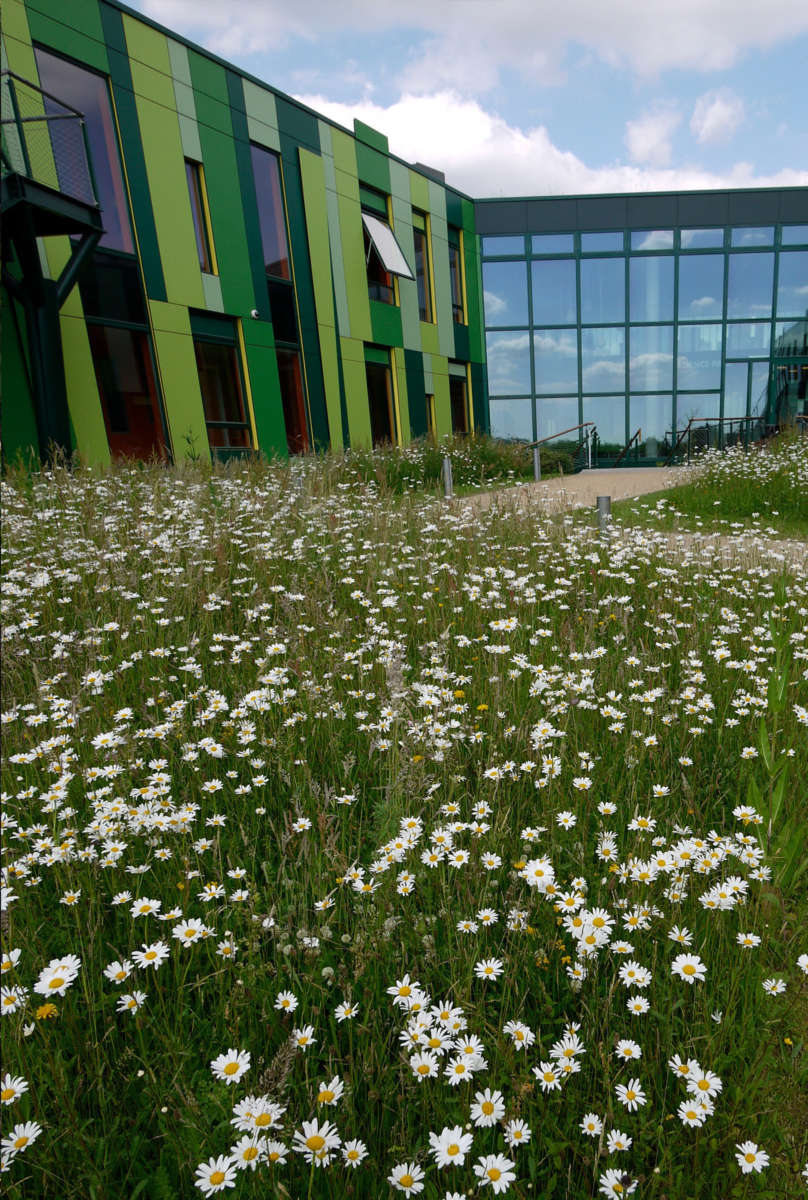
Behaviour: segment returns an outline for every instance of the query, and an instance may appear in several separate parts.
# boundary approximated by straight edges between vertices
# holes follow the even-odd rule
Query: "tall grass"
[[[216,1193],[280,1197],[493,1194],[553,1198],[627,1194],[668,1199],[798,1195],[808,1150],[804,830],[808,716],[805,572],[776,560],[669,559],[654,539],[609,548],[589,528],[553,526],[528,507],[504,519],[349,475],[350,467],[307,463],[11,475],[3,485],[3,1072],[4,1183],[6,1196],[171,1198]],[[438,1167],[442,1151],[470,1132],[474,1141],[462,1165]],[[707,965],[703,981],[672,970],[683,952]],[[644,1101],[631,1110],[620,1090],[636,1078]],[[735,1158],[748,1139],[757,1150],[745,1174]]]

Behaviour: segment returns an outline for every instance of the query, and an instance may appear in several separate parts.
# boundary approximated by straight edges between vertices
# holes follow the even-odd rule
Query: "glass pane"
[[[617,454],[624,446],[626,442],[625,426],[626,412],[626,397],[591,397],[583,396],[583,421],[595,421],[601,451],[608,455]]]
[[[725,369],[724,404],[724,413],[728,416],[742,416],[746,414],[748,377],[749,369],[748,362],[727,363]]]
[[[534,331],[534,360],[535,390],[537,394],[556,394],[568,392],[578,393],[578,363],[577,332],[573,330],[545,330],[539,329]]]
[[[515,255],[525,255],[525,239],[521,236],[506,237],[502,236],[487,236],[482,238],[482,252],[484,256]]]
[[[582,331],[582,377],[584,390],[613,391],[623,391],[625,387],[625,329],[620,328],[586,329]]]
[[[761,416],[765,414],[768,402],[769,386],[769,362],[752,362],[751,415],[756,416]],[[806,395],[806,388],[803,386],[803,399]],[[804,372],[803,379],[807,377]],[[802,410],[805,411],[805,403]]]
[[[506,439],[519,439],[529,441],[533,440],[531,402],[529,396],[515,399],[492,399],[490,403],[491,436]]]
[[[276,352],[287,442],[287,449],[290,454],[305,453],[309,448],[309,443],[299,353],[295,351],[280,349]]]
[[[556,260],[537,260],[532,263],[533,324],[575,324],[577,320],[577,313],[575,263],[574,259],[560,259]]]
[[[674,256],[662,257],[650,256],[646,258],[631,258],[630,263],[630,321],[664,321],[673,319],[673,296]]]
[[[622,232],[604,232],[600,233],[581,233],[581,249],[583,253],[622,251],[624,247],[624,236]]]
[[[677,422],[680,429],[692,418],[716,418],[720,416],[720,393],[716,392],[700,395],[679,393],[677,397]]]
[[[468,432],[468,413],[466,379],[450,375],[449,383],[450,391],[450,402],[452,429],[452,434],[464,434]]]
[[[392,229],[387,222],[372,214],[362,211],[362,217],[363,225],[371,240],[378,256],[385,270],[391,274],[411,280],[415,279],[405,256]]]
[[[760,357],[769,355],[771,327],[769,321],[759,322],[729,323],[727,327],[727,337],[726,352],[727,356],[752,355]]]
[[[527,330],[504,333],[487,333],[486,339],[489,391],[491,395],[522,395],[530,392],[530,336]]]
[[[678,358],[677,367],[679,388],[705,389],[720,386],[721,363],[722,326],[718,324],[680,326],[678,332]]]
[[[206,422],[221,422],[244,426],[246,422],[240,378],[235,347],[194,338],[194,345]],[[209,429],[209,439],[211,446],[245,446],[249,444],[246,429]]]
[[[107,83],[103,77],[38,48],[35,55],[42,88],[84,114],[99,203],[105,231],[99,242],[100,246],[132,253],[134,248]]]
[[[630,329],[630,389],[640,391],[663,390],[672,388],[673,364],[673,327],[669,325],[634,327]]]
[[[629,421],[630,437],[640,428],[639,448],[641,456],[654,458],[666,455],[670,449],[670,432],[672,428],[672,398],[670,394],[658,394],[660,395],[630,396]]]
[[[679,259],[679,284],[678,315],[680,320],[700,320],[713,317],[721,318],[723,314],[724,272],[724,264],[725,260],[723,255],[697,255],[683,257]]]
[[[298,344],[298,338],[293,289],[292,284],[279,281],[268,279],[267,284],[275,342],[283,342],[291,344]]]
[[[682,229],[681,234],[681,249],[686,250],[714,248],[722,248],[724,243],[724,228],[714,228],[712,229]]]
[[[775,353],[779,356],[791,356],[798,355],[808,357],[808,317],[804,320],[793,322],[779,322],[775,327]]]
[[[781,252],[779,257],[778,276],[777,313],[778,317],[801,316],[808,310],[808,251]]]
[[[553,437],[553,445],[568,445],[572,449],[577,449],[579,441],[579,431],[566,432],[579,424],[579,410],[577,398],[543,398],[536,401],[538,435],[540,439]],[[557,439],[553,435],[561,435]]]
[[[772,306],[772,298],[774,255],[769,253],[744,255],[734,254],[729,256],[728,306],[727,313],[728,317],[762,317],[770,315]]]
[[[392,305],[395,304],[395,294],[392,275],[386,271],[366,228],[363,226],[364,247],[369,298],[378,301]]]
[[[413,228],[416,277],[420,321],[427,322],[432,322],[431,297],[429,274],[429,263],[426,232],[421,229]]]
[[[84,316],[147,325],[146,310],[140,283],[138,266],[135,258],[125,258],[120,255],[96,251],[82,273],[79,286]]]
[[[783,226],[781,233],[781,245],[808,244],[808,225],[793,225],[791,226]]]
[[[625,320],[625,261],[622,257],[614,259],[590,259],[581,261],[581,319],[583,323],[596,323],[621,322]]]
[[[485,318],[487,326],[516,326],[528,324],[527,292],[527,269],[525,261],[515,262],[483,263],[483,283]]]
[[[144,332],[88,324],[87,329],[108,441],[112,454],[147,459],[153,456],[165,457],[163,433],[147,338]]]
[[[573,253],[574,247],[574,234],[549,234],[547,235],[533,235],[531,241],[532,253],[537,254],[554,254]]]
[[[186,175],[200,269],[209,274],[212,270],[212,265],[207,225],[204,211],[202,193],[203,183],[199,164],[186,160]]]
[[[291,279],[279,164],[276,154],[251,143],[250,147],[265,267],[267,274],[286,279]]]
[[[390,368],[386,365],[368,362],[366,366],[366,375],[368,392],[372,440],[374,446],[394,442],[394,422]]]
[[[740,228],[731,229],[731,247],[743,248],[761,246],[769,246],[773,244],[774,228],[770,227]]]
[[[464,323],[465,317],[463,302],[461,258],[459,247],[449,243],[449,257],[453,318],[456,323]]]
[[[673,230],[649,230],[647,231],[635,231],[631,233],[631,250],[638,251],[673,250]]]

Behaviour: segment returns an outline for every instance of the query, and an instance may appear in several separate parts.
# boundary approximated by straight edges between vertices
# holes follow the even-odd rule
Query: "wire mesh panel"
[[[33,84],[5,71],[0,80],[0,100],[2,104],[2,147],[4,168],[59,191],[70,198],[94,205],[98,202],[88,149],[85,125],[82,114]]]

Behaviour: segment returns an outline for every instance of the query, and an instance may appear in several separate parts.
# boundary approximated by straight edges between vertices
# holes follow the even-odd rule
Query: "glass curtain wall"
[[[668,455],[676,433],[692,418],[730,418],[769,414],[770,422],[795,406],[788,400],[778,405],[775,363],[781,361],[788,332],[808,318],[808,226],[688,228],[484,236],[481,243],[491,424],[494,435],[527,440],[546,437],[588,420],[595,420],[604,457],[616,456],[633,436],[641,458],[653,462]],[[802,373],[791,349],[789,362],[780,369],[780,381]],[[802,351],[808,375],[808,346]],[[783,385],[778,394],[791,395]]]

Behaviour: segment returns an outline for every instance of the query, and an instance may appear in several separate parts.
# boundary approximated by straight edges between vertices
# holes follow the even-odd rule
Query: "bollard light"
[[[540,481],[541,477],[541,468],[539,447],[535,446],[533,449],[533,469],[534,481]]]
[[[443,461],[443,469],[444,494],[447,499],[453,497],[453,485],[451,460],[449,456],[444,456]]]
[[[608,536],[608,532],[611,519],[611,496],[597,496],[598,528],[601,536]]]

